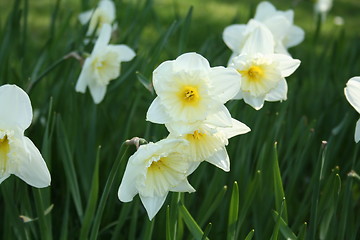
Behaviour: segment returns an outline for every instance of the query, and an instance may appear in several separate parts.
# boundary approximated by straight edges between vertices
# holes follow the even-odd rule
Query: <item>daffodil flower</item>
[[[13,173],[28,184],[35,187],[40,188],[46,187],[50,185],[51,178],[45,162],[40,152],[31,140],[24,136],[24,132],[30,125],[33,117],[31,103],[27,94],[20,88],[15,85],[4,85],[0,87],[0,171],[0,184]]]
[[[304,37],[304,31],[299,27],[293,24],[294,14],[293,10],[281,11],[277,10],[270,2],[261,2],[257,7],[255,17],[249,21],[248,25],[242,24],[236,24],[226,27],[223,33],[223,39],[226,44],[234,53],[238,54],[242,53],[242,48],[247,41],[252,41],[247,39],[252,28],[251,24],[255,21],[258,25],[260,23],[268,29],[272,35],[273,39],[275,53],[285,54],[289,55],[287,49],[297,45],[303,41]]]
[[[105,24],[102,29],[99,37],[96,42],[93,50],[90,56],[85,61],[83,67],[76,85],[76,91],[83,93],[85,93],[86,87],[89,87],[93,99],[96,104],[101,102],[105,95],[107,86],[110,81],[116,78],[120,75],[120,66],[121,62],[126,62],[132,60],[136,54],[132,49],[125,45],[109,45],[111,33],[111,25]]]
[[[228,145],[228,139],[229,139],[240,134],[244,134],[250,131],[249,127],[237,120],[232,119],[232,127],[217,127],[208,123],[214,121],[205,121],[187,125],[188,129],[187,132],[182,131],[183,127],[177,124],[173,124],[167,127],[170,133],[169,138],[175,138],[186,139],[189,143],[189,150],[187,151],[190,155],[189,161],[199,162],[206,161],[225,171],[230,171],[230,161],[225,147]]]
[[[88,31],[87,32],[87,36],[90,36],[95,33],[93,32],[97,29],[96,36],[100,34],[102,27],[106,24],[107,24],[111,25],[114,21],[116,16],[115,13],[115,7],[114,3],[110,0],[101,0],[98,5],[96,9],[94,9],[84,12],[79,15],[79,21],[84,25],[89,23]],[[113,25],[113,31],[116,27],[116,25]]]
[[[330,10],[331,9],[333,4],[333,0],[317,0],[315,3],[314,8],[315,12],[321,15],[322,22],[323,21],[324,21],[326,17],[326,15]]]
[[[163,139],[161,141],[140,146],[138,150],[129,158],[123,178],[118,191],[118,196],[121,202],[130,202],[136,194],[139,194],[141,200],[148,214],[150,220],[155,216],[163,204],[169,191],[178,192],[193,192],[196,190],[188,183],[187,176],[195,170],[199,163],[192,163],[188,161],[188,155],[186,155],[187,141],[176,139]]]
[[[268,101],[281,101],[287,99],[287,84],[285,77],[289,76],[297,69],[300,64],[299,60],[291,58],[290,56],[282,54],[264,54],[259,53],[255,54],[242,54],[232,59],[232,61],[229,66],[237,70],[241,75],[241,85],[240,90],[234,99],[244,99],[245,102],[257,110],[262,108],[265,100]]]
[[[164,124],[172,122],[184,122],[188,123],[205,120],[207,116],[214,113],[221,115],[228,116],[227,121],[231,126],[231,118],[229,113],[224,104],[230,99],[235,96],[239,89],[240,83],[238,80],[239,74],[233,69],[229,69],[222,67],[215,67],[211,68],[208,61],[203,57],[196,53],[185,53],[177,58],[176,60],[164,62],[153,71],[153,84],[155,91],[158,95],[152,103],[147,112],[147,120],[156,123]]]
[[[359,114],[360,112],[360,76],[356,77],[351,78],[349,81],[348,81],[344,90],[345,95],[348,101],[355,109]],[[357,144],[360,140],[360,119],[359,119],[356,124],[354,139]]]

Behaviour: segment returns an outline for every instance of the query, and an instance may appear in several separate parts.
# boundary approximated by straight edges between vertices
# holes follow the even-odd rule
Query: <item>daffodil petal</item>
[[[161,104],[160,98],[158,97],[157,96],[151,104],[147,112],[146,116],[146,120],[151,122],[156,123],[163,124],[171,121],[172,120],[171,118],[166,112],[164,108]]]
[[[250,20],[248,24],[248,29],[252,29],[250,34],[246,40],[241,53],[251,54],[250,55],[258,53],[266,54],[270,54],[273,53],[274,49],[274,41],[273,36],[269,29],[263,24],[254,20]]]
[[[292,74],[299,66],[301,62],[297,59],[293,59],[293,58],[287,55],[281,54],[273,54],[272,57],[273,60],[277,62],[278,62],[282,77],[286,77]]]
[[[242,91],[239,91],[233,98],[234,100],[238,100],[243,99],[243,95]]]
[[[153,218],[157,213],[160,209],[164,202],[165,202],[167,194],[165,196],[161,196],[147,197],[140,195],[140,198],[148,214],[149,219],[152,220]]]
[[[230,170],[230,161],[225,147],[223,147],[223,148],[215,152],[213,155],[206,159],[206,161],[225,171],[225,172],[229,172]]]
[[[10,174],[8,173],[4,173],[2,177],[0,177],[0,184],[10,176]]]
[[[261,21],[265,20],[268,18],[272,17],[276,12],[276,8],[270,3],[266,1],[260,2],[257,6],[255,14],[254,19]]]
[[[348,81],[344,90],[345,95],[350,104],[354,107],[357,112],[360,113],[360,77],[353,77]]]
[[[177,192],[194,192],[196,191],[190,184],[187,179],[185,179],[176,186],[170,189],[170,191]]]
[[[129,202],[133,200],[133,198],[138,192],[136,188],[134,183],[137,175],[133,172],[137,170],[132,163],[130,158],[127,164],[123,178],[118,191],[118,198],[123,202]]]
[[[287,98],[287,94],[288,88],[286,80],[283,78],[278,84],[276,87],[271,90],[270,91],[267,95],[266,93],[265,100],[268,101],[273,101],[286,100]]]
[[[259,97],[252,96],[248,93],[247,92],[243,92],[243,95],[244,101],[255,109],[258,110],[262,108],[264,103],[265,97],[266,96],[257,96]]]
[[[109,45],[108,48],[109,49],[112,51],[117,52],[119,56],[120,61],[123,62],[131,61],[135,56],[136,55],[134,51],[130,47],[120,44],[122,45]]]
[[[303,29],[297,26],[292,26],[289,30],[288,34],[287,35],[284,39],[283,41],[286,47],[292,47],[297,45],[303,41],[305,36],[305,33]]]
[[[25,148],[23,152],[18,152],[19,157],[18,158],[19,163],[18,167],[14,173],[14,174],[20,178],[28,184],[35,187],[40,188],[46,187],[50,185],[51,179],[50,174],[47,167],[45,162],[41,155],[41,154],[37,148],[29,138],[23,136],[23,141]]]
[[[1,121],[0,125],[0,129],[6,129],[19,130],[23,132],[26,129],[30,126],[33,116],[31,103],[29,97],[26,92],[17,86],[7,84],[0,87],[0,117]]]
[[[354,139],[357,144],[360,140],[360,119],[359,119],[356,124],[355,133]]]
[[[106,12],[110,19],[114,19],[115,17],[115,5],[113,1],[107,0],[101,0],[99,3],[98,8],[100,8],[104,10],[104,12]]]
[[[235,25],[231,25],[225,28],[223,32],[223,39],[225,43],[232,51],[237,53],[238,54],[239,54],[242,47],[246,26],[245,24],[233,24]]]
[[[241,79],[241,75],[235,69],[231,68],[217,67],[213,67],[215,68],[211,68],[210,75],[210,77],[213,87],[212,91],[214,95],[216,95],[221,102],[221,103],[225,103],[236,95],[240,89]]]
[[[95,44],[94,48],[92,52],[92,55],[96,55],[99,52],[103,51],[105,47],[106,47],[110,40],[111,36],[111,28],[110,24],[103,24],[101,31],[97,40]]]
[[[85,93],[86,89],[87,86],[89,81],[93,81],[93,74],[92,76],[90,69],[89,71],[90,63],[89,59],[86,59],[85,61],[79,77],[75,87],[75,90],[78,92]]]
[[[79,15],[78,20],[79,18],[80,23],[83,25],[87,24],[89,22],[94,11],[95,10],[91,10],[84,12],[80,14]]]
[[[93,82],[90,82],[89,84],[89,88],[91,95],[93,99],[96,104],[100,103],[103,99],[106,93],[106,88],[108,87],[100,85]]]
[[[287,35],[289,30],[290,30],[292,23],[287,20],[285,16],[281,15],[277,15],[266,20],[264,23],[266,25],[273,35],[274,39],[278,39],[281,40]]]
[[[213,114],[209,115],[205,121],[208,125],[209,124],[219,127],[228,127],[232,126],[232,120],[231,115],[227,108],[223,105],[221,105],[221,106],[217,112]]]
[[[240,134],[244,134],[252,130],[245,124],[235,119],[232,119],[232,127],[224,128],[221,129],[221,133],[222,131],[225,135],[227,139],[231,138]]]
[[[174,61],[174,65],[173,67],[175,71],[184,71],[188,72],[197,71],[204,72],[209,70],[210,66],[208,60],[199,54],[198,54],[194,52],[189,52],[191,53],[186,53],[181,55]]]

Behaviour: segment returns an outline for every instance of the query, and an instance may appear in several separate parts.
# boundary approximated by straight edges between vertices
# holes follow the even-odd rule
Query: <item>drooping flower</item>
[[[155,216],[163,204],[169,191],[178,192],[193,192],[196,190],[188,183],[187,176],[195,170],[199,163],[192,163],[188,161],[188,156],[186,152],[188,141],[176,139],[163,139],[161,141],[140,146],[138,150],[129,158],[123,178],[118,191],[118,196],[121,202],[130,202],[136,194],[139,194],[141,200],[148,214],[150,220]]]
[[[359,114],[360,112],[360,76],[356,77],[354,77],[350,79],[347,83],[345,89],[344,87],[344,92],[346,97],[349,102],[355,109]],[[354,139],[357,144],[360,140],[360,119],[359,119],[356,124]]]
[[[115,7],[114,3],[110,0],[101,0],[98,5],[96,9],[94,9],[84,12],[79,15],[79,21],[84,25],[89,23],[88,31],[87,32],[87,36],[91,36],[94,32],[96,29],[96,37],[100,34],[102,27],[106,24],[112,25],[114,21],[116,16],[115,11]],[[114,23],[113,27],[113,31],[116,27]]]
[[[245,42],[252,41],[247,39],[252,27],[246,26],[255,22],[260,23],[268,29],[271,33],[273,37],[274,47],[275,53],[288,54],[289,56],[287,49],[291,47],[295,46],[302,42],[304,38],[304,31],[299,27],[293,24],[294,14],[293,10],[281,11],[277,10],[271,3],[267,2],[261,2],[257,7],[255,17],[249,21],[247,25],[243,24],[236,24],[226,27],[223,33],[223,39],[226,44],[233,52],[238,54],[242,53],[242,48]]]
[[[185,53],[177,58],[176,60],[164,62],[153,71],[153,83],[155,91],[158,95],[152,103],[147,112],[147,120],[156,123],[164,124],[174,122],[183,122],[188,123],[205,120],[208,115],[215,113],[221,115],[227,116],[227,124],[231,126],[231,117],[228,111],[224,105],[228,100],[235,96],[240,86],[238,79],[239,75],[234,69],[229,69],[222,67],[215,67],[211,68],[208,61],[203,57],[196,53]]]
[[[95,103],[100,103],[103,99],[105,95],[107,86],[110,81],[116,78],[120,75],[120,66],[121,62],[126,62],[131,60],[135,57],[135,52],[127,46],[122,44],[118,45],[109,45],[111,33],[111,28],[109,24],[104,24],[99,37],[96,42],[93,50],[90,56],[85,61],[83,67],[76,85],[76,91],[78,92],[85,93],[86,87],[89,87],[90,92]]]
[[[0,86],[0,183],[2,182],[12,174],[17,176],[28,184],[37,188],[41,188],[49,186],[51,181],[51,177],[45,162],[40,152],[31,140],[24,135],[24,131],[30,126],[33,117],[31,103],[27,94],[20,88],[15,85],[7,85]]]
[[[217,121],[210,116],[207,120],[184,126],[177,124],[166,125],[170,133],[169,138],[175,138],[186,139],[189,143],[188,153],[190,154],[189,160],[196,162],[206,161],[216,166],[225,171],[230,171],[230,161],[225,147],[228,145],[228,139],[241,134],[244,134],[250,131],[249,127],[237,120],[232,119],[232,127],[216,127],[210,123]]]

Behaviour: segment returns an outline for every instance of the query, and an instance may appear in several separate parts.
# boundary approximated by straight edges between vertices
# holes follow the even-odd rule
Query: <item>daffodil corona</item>
[[[348,81],[344,90],[345,95],[350,104],[354,107],[357,112],[360,113],[360,76],[358,77],[354,77],[352,78]],[[359,119],[356,124],[355,133],[354,138],[356,143],[360,141],[360,119]]]
[[[27,94],[21,89],[15,85],[4,85],[0,87],[0,171],[0,183],[2,182],[12,174],[16,175],[28,184],[32,186],[40,188],[49,186],[51,179],[46,164],[39,151],[31,140],[24,136],[24,130],[28,128],[32,120],[32,109],[30,100]]]
[[[132,201],[133,197],[138,193],[151,221],[163,204],[169,191],[184,192],[195,192],[194,188],[188,183],[187,176],[195,170],[199,163],[193,163],[188,161],[188,156],[186,153],[188,142],[180,139],[164,139],[158,142],[139,146],[139,148],[129,159],[118,193],[119,201],[126,202]]]
[[[130,61],[135,57],[135,53],[132,49],[125,45],[109,45],[111,33],[110,25],[105,24],[90,56],[85,61],[76,86],[76,91],[85,93],[86,87],[88,87],[95,103],[100,103],[103,99],[105,95],[107,86],[110,81],[116,78],[120,75],[120,63]]]
[[[208,115],[214,113],[229,116],[228,111],[224,105],[228,100],[235,96],[240,85],[238,78],[238,73],[233,69],[229,69],[222,67],[215,67],[211,68],[207,60],[199,54],[193,53],[187,53],[180,56],[175,60],[171,61],[166,61],[156,68],[153,73],[153,83],[157,96],[151,105],[147,113],[147,120],[156,123],[184,122],[189,123],[197,121],[205,120]],[[231,122],[231,117],[228,117],[228,122]]]

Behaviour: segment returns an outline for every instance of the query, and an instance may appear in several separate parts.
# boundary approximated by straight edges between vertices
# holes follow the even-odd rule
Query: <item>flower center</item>
[[[262,77],[264,76],[264,72],[262,68],[258,66],[252,66],[247,70],[239,71],[242,75],[247,77],[249,81],[257,82],[261,81]]]
[[[153,171],[151,172],[157,171],[161,172],[162,171],[166,168],[166,163],[165,165],[166,159],[166,157],[163,157],[161,158],[157,161],[153,161],[150,166],[149,165],[148,171]]]
[[[206,134],[205,133],[201,133],[197,130],[192,134],[187,134],[186,136],[187,140],[191,141],[192,140],[199,140],[206,136]]]
[[[9,141],[7,135],[4,136],[4,137],[0,139],[0,177],[6,170],[7,163],[8,157],[9,156],[7,156],[10,150]]]
[[[182,102],[186,104],[196,104],[199,102],[200,98],[200,96],[197,88],[192,86],[186,86],[182,88],[179,94],[179,96]]]

